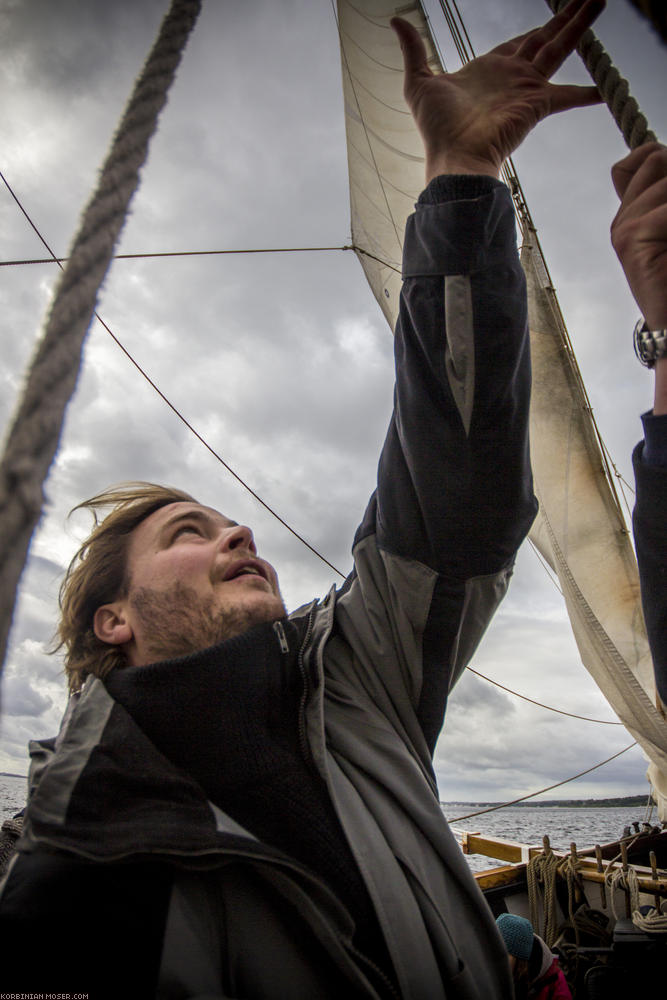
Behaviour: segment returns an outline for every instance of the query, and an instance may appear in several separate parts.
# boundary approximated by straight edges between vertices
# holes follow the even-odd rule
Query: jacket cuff
[[[407,219],[403,258],[403,278],[452,275],[468,275],[494,267],[519,266],[513,202],[508,187],[501,182],[483,175],[444,175],[433,179],[418,201],[415,212]]]
[[[462,199],[474,199],[489,193],[496,187],[505,187],[504,183],[488,175],[460,174],[445,174],[433,178],[424,191],[420,194],[417,204],[435,204],[448,201]]]
[[[641,415],[643,425],[645,442],[641,457],[644,464],[662,466],[667,466],[667,414],[655,416],[651,410]]]

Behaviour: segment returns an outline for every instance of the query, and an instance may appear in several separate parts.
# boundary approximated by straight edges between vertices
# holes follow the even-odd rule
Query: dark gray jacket
[[[528,456],[529,361],[524,283],[517,257],[512,203],[505,185],[483,177],[446,177],[431,183],[408,222],[404,258],[404,285],[396,337],[397,378],[395,408],[379,464],[378,485],[354,540],[354,570],[341,589],[297,613],[304,678],[303,734],[313,761],[322,776],[376,910],[403,998],[414,1000],[492,1000],[512,997],[507,960],[497,930],[441,812],[431,760],[449,691],[465,668],[508,585],[515,553],[536,512]],[[32,799],[21,854],[9,877],[0,908],[7,924],[33,906],[22,933],[34,933],[35,909],[53,922],[78,916],[84,943],[75,949],[85,974],[59,986],[87,991],[86,977],[96,976],[99,993],[121,987],[124,963],[140,962],[141,995],[168,998],[241,997],[265,1000],[392,995],[353,951],[350,919],[329,890],[298,863],[262,844],[205,798],[195,782],[174,771],[97,679],[90,679]],[[63,975],[73,967],[55,959],[63,939],[49,954]],[[102,982],[97,971],[103,954],[110,955]],[[95,932],[85,925],[87,917],[102,921]]]
[[[639,442],[633,454],[633,462],[636,486],[636,502],[633,514],[633,528],[640,579],[643,610],[653,662],[656,686],[663,704],[667,705],[667,528],[665,524],[664,509],[667,492],[667,463],[647,462],[643,453],[646,449],[644,442]],[[646,413],[643,417],[645,426],[660,424],[663,442],[667,435],[665,431],[665,417],[656,418]],[[651,427],[656,438],[655,426]]]

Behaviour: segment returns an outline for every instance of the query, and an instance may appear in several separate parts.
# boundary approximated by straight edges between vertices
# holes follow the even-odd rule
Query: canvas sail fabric
[[[660,820],[667,820],[667,725],[659,707],[641,608],[637,568],[630,537],[607,474],[598,440],[558,306],[532,231],[524,225],[522,260],[527,277],[534,380],[531,408],[531,452],[540,511],[530,534],[533,542],[558,575],[581,658],[621,721],[642,747],[650,762],[648,777],[654,789]],[[416,25],[425,42],[432,70],[442,69],[420,4],[401,6],[389,0],[338,0],[338,9],[349,168],[352,239],[369,284],[392,330],[396,322],[400,288],[400,267],[405,223],[424,184],[424,161],[422,144],[403,97],[403,69],[401,52],[388,21],[397,14]]]

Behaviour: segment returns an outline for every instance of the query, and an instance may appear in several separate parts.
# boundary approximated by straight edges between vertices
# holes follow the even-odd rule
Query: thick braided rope
[[[575,909],[575,890],[577,882],[581,885],[579,873],[583,866],[581,862],[578,858],[575,860],[572,855],[568,855],[558,866],[558,874],[565,879],[568,893],[568,916],[575,935],[575,945],[579,947],[579,926],[576,918]]]
[[[600,92],[623,136],[626,143],[631,150],[644,143],[656,141],[656,135],[649,127],[646,117],[641,111],[637,102],[630,93],[628,83],[613,64],[609,56],[593,32],[590,28],[583,35],[577,50]],[[552,11],[557,12],[567,4],[568,0],[546,0]]]
[[[614,889],[619,888],[629,895],[630,909],[634,925],[645,932],[667,934],[667,901],[663,901],[660,908],[653,906],[644,915],[640,910],[639,882],[637,874],[631,867],[626,870],[609,870],[605,875],[605,884],[609,887],[612,903],[612,908],[616,921],[625,915],[617,912],[614,897]]]
[[[619,883],[628,892],[630,899],[630,905],[633,923],[642,930],[653,933],[667,933],[667,903],[663,902],[660,909],[654,906],[646,914],[642,914],[640,910],[639,881],[635,869],[629,868],[626,872],[621,872],[622,878]],[[615,916],[619,917],[614,909]]]
[[[65,410],[77,382],[84,339],[95,309],[97,296],[127,214],[129,203],[139,183],[139,170],[147,156],[149,140],[154,131],[186,43],[200,9],[201,0],[173,0],[120,123],[102,171],[96,191],[84,213],[46,323],[46,327],[29,372],[23,396],[8,437],[0,471],[0,664],[4,658],[17,590],[33,532],[41,516],[44,483],[60,439]]]
[[[667,901],[663,901],[660,909],[655,907],[651,907],[646,914],[642,914],[639,910],[635,910],[632,915],[632,920],[636,927],[648,933],[654,933],[667,934]]]
[[[609,868],[605,874],[605,887],[608,891],[611,902],[612,911],[616,920],[625,918],[625,912],[618,912],[616,905],[616,890],[618,889],[630,896],[630,911],[638,910],[639,904],[637,877],[633,869],[628,868],[626,872],[621,869],[613,869]]]
[[[541,935],[549,947],[554,943],[557,933],[556,895],[555,888],[559,859],[549,850],[531,858],[527,866],[527,881],[529,900],[530,921],[534,929],[539,928],[539,919],[540,883],[544,884],[544,892],[542,897],[543,907],[543,927]]]

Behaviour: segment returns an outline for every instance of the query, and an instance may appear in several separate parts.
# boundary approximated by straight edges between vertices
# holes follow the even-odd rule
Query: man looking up
[[[273,568],[258,558],[251,532],[178,491],[149,486],[111,491],[87,504],[114,508],[85,543],[63,586],[61,635],[75,698],[55,747],[37,744],[24,838],[2,894],[3,988],[83,991],[94,997],[124,995],[165,998],[226,997],[284,1000],[397,997],[414,1000],[511,998],[509,967],[499,933],[441,813],[431,760],[450,689],[466,666],[508,585],[515,554],[535,514],[528,446],[529,363],[525,289],[517,254],[511,197],[497,177],[503,161],[545,115],[598,101],[596,89],[552,85],[549,80],[603,7],[599,0],[574,0],[542,28],[502,45],[454,74],[432,75],[418,33],[400,18],[393,22],[404,52],[406,97],[425,143],[427,185],[406,228],[403,289],[397,330],[395,407],[379,463],[377,486],[354,538],[354,569],[340,590],[286,617]]]
[[[259,559],[251,531],[216,512],[193,502],[173,502],[149,515],[134,528],[128,540],[125,566],[128,578],[127,593],[96,609],[93,619],[94,634],[104,644],[122,647],[127,666],[139,666],[213,646],[246,630],[256,624],[278,620],[286,615],[275,571],[268,563]]]

